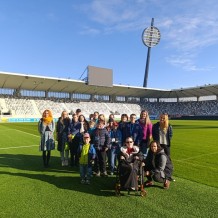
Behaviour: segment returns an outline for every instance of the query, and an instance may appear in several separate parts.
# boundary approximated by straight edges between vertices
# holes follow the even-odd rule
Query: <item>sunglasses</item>
[[[126,141],[126,143],[129,143],[127,144],[132,143],[133,143],[133,141]]]

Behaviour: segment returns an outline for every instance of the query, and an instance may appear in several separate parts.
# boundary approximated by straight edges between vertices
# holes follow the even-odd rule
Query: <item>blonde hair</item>
[[[145,124],[147,125],[151,123],[150,118],[148,112],[149,111],[143,110],[142,110],[140,114],[140,119],[143,119],[142,116],[143,113],[146,113]]]
[[[67,111],[64,110],[63,112],[62,110],[60,122],[63,124],[64,117],[63,114],[66,113],[67,113],[67,117],[65,118],[69,119],[69,115]]]
[[[46,109],[43,113],[42,115],[43,123],[47,125],[51,123],[53,120],[52,112],[50,110]],[[48,117],[46,117],[46,113],[48,112]]]
[[[161,114],[160,117],[160,121],[161,121],[162,118],[165,120],[162,122],[160,122],[160,126],[161,131],[162,129],[166,134],[169,124],[169,119],[167,114]]]

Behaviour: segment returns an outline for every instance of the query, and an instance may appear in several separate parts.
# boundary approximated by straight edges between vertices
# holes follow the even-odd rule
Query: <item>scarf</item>
[[[134,153],[134,149],[133,148],[129,148],[128,146],[127,151],[127,153],[130,155],[133,151]]]
[[[49,125],[53,120],[53,118],[51,117],[43,117],[43,122],[45,125]]]

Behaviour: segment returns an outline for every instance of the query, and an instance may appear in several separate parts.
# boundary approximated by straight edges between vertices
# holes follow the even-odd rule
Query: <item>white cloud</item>
[[[92,32],[95,34],[106,33],[112,34],[116,32],[131,31],[142,31],[145,26],[145,21],[149,21],[153,17],[155,17],[155,25],[160,29],[164,48],[168,51],[172,50],[176,51],[176,54],[171,54],[166,58],[167,62],[175,66],[181,66],[186,70],[190,71],[209,70],[210,68],[202,68],[195,66],[195,60],[201,49],[218,43],[218,3],[214,0],[200,2],[197,0],[186,0],[182,1],[178,0],[173,1],[157,0],[112,0],[108,1],[94,0],[91,3],[83,4],[81,8],[88,17],[91,22],[89,27],[85,25],[83,33]],[[191,51],[193,55],[187,55]],[[185,67],[181,65],[187,65]]]

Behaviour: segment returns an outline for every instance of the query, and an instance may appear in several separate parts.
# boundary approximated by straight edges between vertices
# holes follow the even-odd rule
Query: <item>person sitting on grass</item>
[[[145,186],[152,186],[153,184],[153,180],[157,182],[165,184],[164,185],[164,189],[169,189],[173,169],[173,166],[171,161],[169,157],[165,154],[164,150],[157,141],[152,141],[150,145],[150,148],[147,157],[145,161],[145,174],[148,180],[145,182]]]
[[[83,136],[83,144],[80,145],[78,149],[79,162],[80,166],[80,170],[81,184],[90,184],[90,180],[92,173],[92,164],[94,161],[96,154],[95,148],[94,148],[93,144],[90,144],[90,137],[89,133],[85,133]]]

